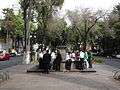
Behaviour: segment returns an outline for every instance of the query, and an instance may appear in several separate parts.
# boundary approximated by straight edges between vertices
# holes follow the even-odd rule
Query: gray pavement
[[[0,89],[1,90],[120,90],[120,82],[113,79],[112,76],[112,72],[115,68],[112,67],[107,65],[102,65],[103,64],[99,65],[94,65],[95,70],[97,70],[97,72],[95,73],[89,73],[71,72],[52,72],[49,74],[48,75],[39,73],[26,73],[26,70],[32,67],[34,65],[20,65],[14,66],[10,68],[4,69],[5,71],[9,71],[10,75],[11,75],[10,80],[7,81],[1,84]]]

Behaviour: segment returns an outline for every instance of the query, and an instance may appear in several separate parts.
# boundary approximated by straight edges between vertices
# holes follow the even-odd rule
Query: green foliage
[[[14,20],[13,18],[15,25],[15,35],[19,35],[18,34],[21,36],[25,35],[23,34],[24,30],[23,32],[24,28],[24,23],[23,18],[21,13],[17,14],[19,15],[15,15]]]
[[[114,8],[112,12],[110,13],[109,22],[110,27],[114,30],[114,34],[117,40],[118,38],[120,41],[120,2],[118,5],[114,6]]]
[[[66,28],[67,25],[64,19],[64,18],[60,19],[54,19],[50,22],[48,26],[49,28],[49,33],[51,40],[51,44],[55,44],[52,46],[56,46],[60,45],[63,39],[67,38],[67,36],[65,35],[67,32],[67,26]],[[63,37],[66,36],[65,38]],[[64,35],[63,36],[63,34],[64,34]]]
[[[23,36],[23,18],[21,13],[17,13],[19,14],[15,15],[13,9],[9,8],[5,8],[4,10],[3,8],[4,19],[2,20],[2,24],[1,25],[3,33],[7,35],[4,36],[8,35],[8,37],[15,37],[19,34],[21,36]]]
[[[83,43],[83,48],[85,51],[87,44],[88,44],[94,40],[96,36],[96,25],[99,19],[103,17],[104,15],[104,13],[103,12],[98,10],[99,11],[94,12],[87,8],[85,9],[83,9],[79,11],[78,10],[74,11],[68,11],[67,15],[70,21],[71,21],[72,27],[73,30],[72,30],[75,35],[74,34],[74,38],[77,42],[78,43]]]
[[[54,6],[61,6],[63,4],[64,0],[51,0],[51,2],[52,2]]]
[[[119,2],[118,5],[114,6],[114,8],[112,12],[114,14],[115,14],[119,15],[120,18],[120,4]]]
[[[14,33],[15,28],[14,17],[15,17],[13,9],[9,8],[5,8],[4,10],[3,8],[4,20],[2,22],[2,28],[3,26],[2,30],[3,28],[5,33],[6,33],[6,37],[9,38],[11,34],[12,36]]]
[[[104,63],[104,59],[101,57],[94,57],[94,58],[93,62],[99,64],[103,64]]]
[[[62,31],[61,27],[59,26],[64,26],[62,25],[57,25],[58,27],[55,27],[55,23],[54,23],[52,19],[53,19],[53,14],[57,12],[56,10],[56,6],[59,7],[63,4],[64,0],[40,0],[36,1],[35,5],[34,3],[35,7],[34,9],[36,12],[36,18],[38,25],[38,31],[36,32],[41,32],[37,34],[42,34],[42,38],[40,38],[44,41],[41,43],[45,43],[47,41],[51,41],[51,42],[55,40],[55,37],[59,37],[58,33],[56,36],[55,34],[56,32],[54,32],[52,31],[51,33],[51,28],[57,30],[57,33],[58,32],[61,28]],[[39,37],[40,37],[40,35],[36,35]],[[53,23],[54,25],[50,24]],[[47,39],[50,38],[50,40]]]
[[[9,8],[5,8],[3,9],[3,13],[5,16],[5,20],[13,21],[12,20],[14,15],[13,9]]]

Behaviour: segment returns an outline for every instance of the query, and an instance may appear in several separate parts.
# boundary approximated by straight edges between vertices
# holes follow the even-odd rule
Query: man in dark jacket
[[[51,54],[50,56],[48,49],[45,54],[43,56],[43,65],[44,73],[49,74],[49,70],[51,58]]]
[[[59,50],[57,50],[57,54],[56,58],[53,63],[53,69],[56,71],[60,71],[60,67],[62,59],[62,57]]]

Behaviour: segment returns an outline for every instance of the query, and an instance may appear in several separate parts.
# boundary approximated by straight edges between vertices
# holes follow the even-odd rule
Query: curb
[[[94,69],[86,69],[82,70],[72,69],[69,71],[64,69],[59,71],[50,70],[50,72],[75,72],[88,73],[93,73],[97,71]],[[43,69],[39,69],[38,66],[34,66],[26,71],[28,72],[26,73],[37,73],[45,71]]]
[[[8,80],[10,77],[9,78],[9,73],[6,71],[4,71],[0,70],[0,83],[1,83]]]

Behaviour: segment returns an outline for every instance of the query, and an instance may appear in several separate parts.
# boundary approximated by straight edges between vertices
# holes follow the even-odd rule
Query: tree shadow
[[[107,84],[107,81],[106,83],[102,83],[91,79],[89,79],[86,77],[87,78],[81,77],[77,77],[73,76],[65,75],[62,74],[62,75],[58,73],[43,74],[41,74],[37,73],[37,75],[43,76],[44,77],[53,78],[61,80],[65,82],[67,82],[79,85],[86,86],[90,88],[92,88],[98,90],[120,90],[116,87],[114,87]]]

